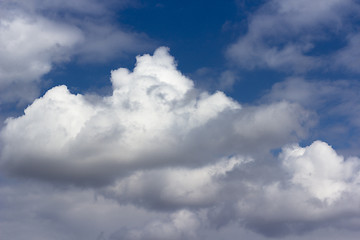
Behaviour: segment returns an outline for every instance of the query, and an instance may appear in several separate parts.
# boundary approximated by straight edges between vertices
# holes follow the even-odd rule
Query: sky
[[[0,238],[16,240],[198,240],[236,239],[257,240],[280,239],[289,240],[358,239],[360,224],[360,3],[356,0],[201,0],[197,1],[109,0],[51,0],[0,0]]]

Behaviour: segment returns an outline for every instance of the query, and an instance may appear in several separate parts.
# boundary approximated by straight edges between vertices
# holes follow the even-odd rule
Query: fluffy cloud
[[[355,206],[359,204],[357,195],[359,178],[359,158],[351,158],[345,159],[337,154],[328,144],[320,141],[316,141],[308,147],[302,148],[298,146],[291,146],[285,147],[280,155],[280,159],[282,163],[283,175],[288,177],[281,181],[275,181],[264,186],[254,184],[250,182],[248,185],[251,190],[247,196],[243,198],[238,202],[237,207],[247,226],[270,236],[279,236],[291,233],[299,233],[321,227],[333,226],[338,227],[352,227],[351,219],[359,219],[359,209]]]
[[[345,28],[347,22],[347,18],[353,13],[358,13],[359,7],[354,0],[333,0],[329,1],[325,0],[314,2],[307,0],[295,1],[297,0],[274,0],[266,3],[250,18],[247,33],[243,36],[234,44],[230,46],[227,52],[228,57],[241,66],[249,69],[258,68],[268,68],[287,71],[304,72],[328,64],[333,65],[333,61],[327,63],[327,59],[335,53],[334,48],[330,51],[322,48],[321,43],[328,43],[328,34],[343,35],[352,34],[351,28]],[[352,52],[346,52],[351,56],[346,58],[355,58]]]
[[[303,139],[314,117],[297,104],[279,99],[271,104],[244,107],[221,92],[210,93],[197,90],[192,81],[177,70],[175,61],[166,48],[161,47],[152,55],[138,56],[134,71],[122,68],[112,71],[111,80],[114,89],[110,96],[90,96],[70,93],[64,85],[49,90],[44,96],[34,101],[25,111],[23,116],[8,119],[1,133],[1,163],[3,171],[19,176],[43,181],[62,188],[40,191],[38,195],[24,198],[24,202],[30,202],[34,208],[22,213],[25,220],[36,219],[33,225],[34,235],[44,238],[57,234],[63,236],[55,226],[59,223],[67,229],[72,229],[66,237],[70,239],[98,235],[100,239],[105,237],[98,230],[85,234],[73,228],[89,229],[80,224],[86,220],[74,216],[97,216],[96,212],[86,213],[89,208],[107,212],[112,219],[121,219],[117,227],[113,220],[109,225],[102,225],[110,239],[196,239],[202,236],[208,236],[209,229],[220,229],[235,225],[250,229],[263,235],[276,237],[302,233],[323,227],[340,228],[348,231],[359,226],[358,192],[360,160],[355,157],[344,157],[338,154],[326,142],[317,141],[306,147],[285,144]],[[64,206],[71,205],[72,209],[44,207],[44,202],[33,203],[49,191],[63,196],[59,202]],[[17,223],[8,214],[0,220],[8,227],[6,234],[10,236]],[[135,213],[134,222],[124,222],[118,211],[124,211],[128,214]],[[0,187],[0,195],[17,196],[10,188]],[[43,231],[38,223],[46,219],[49,231]],[[92,194],[102,199],[100,205],[89,200]],[[5,205],[14,208],[15,202],[5,199]],[[279,154],[272,155],[271,150],[277,150],[283,147]],[[57,199],[50,199],[48,204],[52,205]],[[86,190],[79,190],[79,186],[87,186]],[[96,226],[97,219],[89,221]],[[144,216],[147,220],[138,222]],[[112,214],[111,208],[118,209]]]
[[[33,101],[38,95],[42,77],[53,69],[54,65],[68,61],[75,57],[81,61],[103,61],[123,56],[129,53],[137,52],[151,47],[151,41],[145,35],[127,31],[112,23],[112,17],[101,17],[100,15],[106,13],[106,16],[111,16],[108,6],[97,1],[88,0],[74,3],[59,1],[47,1],[39,3],[38,1],[1,1],[0,8],[0,97],[1,105],[9,103],[16,103],[23,105]],[[58,18],[65,9],[70,15],[66,18]],[[80,20],[86,16],[87,21]],[[22,91],[28,88],[32,91]]]
[[[347,159],[336,153],[326,142],[316,141],[309,146],[303,147],[296,145],[290,145],[283,148],[278,158],[280,165],[270,169],[275,172],[274,176],[268,173],[269,168],[252,160],[236,158],[221,161],[216,164],[196,169],[161,169],[138,172],[99,192],[104,196],[115,199],[122,204],[133,204],[151,209],[164,210],[168,211],[175,208],[178,212],[174,214],[170,212],[171,220],[184,210],[177,210],[186,207],[186,216],[192,216],[190,221],[196,222],[188,232],[192,233],[196,230],[198,234],[208,228],[221,228],[234,222],[241,227],[249,228],[268,237],[282,237],[292,234],[299,234],[321,228],[331,227],[350,230],[359,225],[360,210],[356,207],[359,203],[358,196],[360,176],[360,159],[353,157]],[[148,239],[144,236],[156,239],[155,235],[160,233],[178,239],[181,231],[173,225],[173,221],[168,219],[166,223],[157,221],[147,224],[143,231],[135,230],[122,231],[118,236],[126,236],[130,239]],[[260,167],[264,170],[261,175],[252,176]],[[251,173],[252,177],[247,176],[247,172]]]
[[[33,97],[34,94],[23,94],[22,85],[31,86],[31,83],[39,81],[41,76],[49,72],[54,62],[60,62],[68,59],[70,54],[70,49],[82,40],[82,36],[80,32],[77,28],[70,26],[53,22],[41,17],[32,17],[24,15],[0,19],[0,78],[1,102],[11,102],[15,98],[23,98],[27,99]],[[10,89],[14,92],[10,95],[8,94]]]
[[[5,19],[9,16],[16,19],[24,15],[30,16],[28,21],[41,29],[43,35],[48,34],[52,37],[54,32],[58,31],[65,37],[69,37],[65,32],[61,32],[61,27],[74,28],[78,31],[82,38],[71,50],[71,55],[79,58],[82,60],[94,62],[109,60],[120,57],[127,53],[139,52],[152,47],[151,40],[144,34],[140,34],[132,31],[128,31],[125,27],[121,27],[114,21],[115,15],[114,10],[121,10],[125,5],[129,7],[136,4],[127,0],[117,1],[109,1],[105,2],[94,0],[81,0],[76,2],[70,1],[43,1],[33,0],[24,2],[22,1],[9,1],[7,0],[0,3],[3,9],[2,11]],[[31,22],[31,19],[41,18],[53,22],[52,29],[43,28],[35,22]],[[33,36],[27,32],[22,31],[25,37],[29,38]],[[33,47],[31,43],[25,44],[29,48]],[[63,16],[66,12],[66,17]]]
[[[359,167],[359,159],[349,159],[345,162],[343,157],[337,155],[335,151],[332,149],[324,142],[317,141],[305,149],[295,146],[289,148],[285,148],[281,157],[283,160],[284,165],[287,170],[292,173],[291,183],[298,185],[305,189],[313,196],[318,199],[329,203],[330,204],[339,199],[342,193],[346,191],[351,191],[356,185],[360,179],[357,172]]]
[[[233,157],[228,159],[223,159],[214,164],[199,168],[164,168],[148,171],[139,171],[126,178],[119,181],[112,186],[108,187],[101,192],[104,196],[115,199],[121,203],[129,203],[152,209],[166,210],[177,209],[187,207],[192,208],[207,207],[216,203],[217,197],[221,190],[221,184],[228,173],[233,171],[243,163],[250,161],[239,157]]]
[[[245,154],[266,152],[273,148],[278,148],[290,140],[295,140],[304,135],[306,131],[306,120],[312,116],[298,106],[284,102],[243,109],[238,103],[219,92],[212,94],[197,91],[193,86],[193,82],[177,71],[173,58],[169,55],[166,48],[159,48],[153,56],[145,55],[137,58],[137,65],[132,73],[122,68],[112,72],[113,94],[107,97],[99,97],[95,100],[79,94],[71,94],[65,86],[59,86],[50,90],[26,109],[24,115],[18,118],[9,119],[1,134],[3,146],[2,157],[4,165],[13,172],[23,175],[57,181],[66,181],[77,184],[102,184],[141,166],[148,168],[159,166],[194,166],[205,165],[217,161],[221,158],[240,153]],[[18,144],[22,144],[22,151],[16,150]]]

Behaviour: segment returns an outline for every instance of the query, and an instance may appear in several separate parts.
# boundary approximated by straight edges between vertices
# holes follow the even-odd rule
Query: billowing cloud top
[[[22,175],[54,181],[63,181],[75,184],[103,184],[139,168],[152,168],[156,166],[197,166],[209,164],[222,158],[242,153],[260,152],[279,147],[290,139],[295,139],[305,133],[304,122],[310,115],[297,105],[281,102],[275,104],[242,109],[239,104],[220,91],[213,94],[196,91],[192,81],[177,71],[173,57],[168,54],[168,48],[160,47],[153,56],[147,55],[139,56],[133,72],[123,68],[112,71],[111,79],[113,86],[113,95],[104,97],[91,97],[70,93],[65,86],[54,87],[27,108],[24,115],[18,118],[9,118],[1,134],[3,144],[2,157],[3,165],[15,173]],[[266,141],[272,137],[272,142]]]

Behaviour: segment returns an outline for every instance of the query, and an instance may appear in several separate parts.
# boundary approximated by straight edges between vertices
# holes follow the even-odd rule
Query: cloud
[[[252,228],[269,236],[279,236],[291,233],[300,233],[322,227],[332,226],[339,227],[351,227],[351,219],[359,219],[359,212],[357,208],[353,208],[358,202],[357,198],[359,175],[359,158],[351,158],[345,159],[337,154],[328,144],[320,141],[316,141],[308,147],[302,148],[296,145],[292,146],[284,147],[280,156],[285,176],[288,176],[284,181],[275,181],[264,186],[249,183],[249,186],[253,191],[236,204],[248,227]],[[348,220],[350,221],[343,225],[341,225]]]
[[[216,163],[199,168],[163,168],[147,171],[139,171],[135,172],[130,176],[117,182],[113,185],[102,190],[102,194],[107,197],[115,199],[121,204],[127,203],[137,205],[151,209],[166,210],[181,209],[185,207],[190,208],[208,207],[216,203],[217,197],[221,190],[221,186],[222,182],[228,173],[239,167],[242,163],[246,163],[250,159],[244,159],[240,157],[232,157],[228,159],[223,159]]]
[[[337,155],[335,151],[328,145],[323,142],[317,141],[305,149],[296,146],[285,148],[282,154],[284,165],[288,171],[293,172],[291,182],[304,188],[312,195],[316,198],[329,203],[330,204],[339,199],[340,195],[345,191],[349,191],[351,187],[355,187],[350,184],[355,184],[360,180],[357,172],[355,175],[354,173],[359,167],[358,159],[349,159],[345,162],[343,157]]]
[[[326,80],[295,78],[289,78],[284,81],[274,84],[271,90],[264,96],[262,101],[269,102],[287,101],[297,103],[307,109],[317,113],[319,123],[317,127],[312,133],[312,138],[319,139],[323,139],[337,146],[337,148],[347,152],[347,154],[359,154],[356,142],[359,135],[360,117],[358,113],[359,101],[358,93],[360,86],[357,81],[351,80]]]
[[[16,103],[21,106],[25,105],[34,100],[38,95],[42,86],[43,76],[51,71],[56,65],[76,59],[82,62],[102,62],[123,57],[130,53],[136,53],[153,47],[153,43],[146,35],[127,30],[115,24],[109,3],[114,8],[110,2],[104,4],[98,1],[87,0],[74,3],[69,1],[25,1],[5,1],[0,2],[0,93],[1,104]],[[34,89],[24,93],[23,88]],[[119,7],[124,4],[114,4]],[[66,18],[62,11],[66,11]],[[126,0],[121,3],[126,4]]]
[[[78,45],[73,53],[81,63],[89,63],[104,62],[125,57],[129,54],[140,52],[154,48],[154,41],[150,39],[147,35],[143,33],[131,32],[124,29],[120,29],[115,25],[108,24],[95,21],[89,21],[84,24],[80,23],[79,28],[81,28],[84,34],[85,41]]]
[[[347,20],[350,15],[359,11],[359,7],[355,1],[348,0],[344,1],[338,0],[322,0],[315,3],[307,0],[295,1],[274,0],[266,3],[257,10],[249,19],[248,30],[246,34],[240,37],[238,41],[229,47],[227,51],[227,56],[237,64],[242,67],[250,69],[259,68],[267,68],[284,71],[289,71],[299,73],[322,67],[329,64],[332,66],[333,62],[328,62],[328,57],[335,53],[336,46],[329,51],[322,48],[322,43],[328,43],[330,34],[337,36],[342,36],[351,33],[351,28],[347,27]]]
[[[228,91],[232,91],[234,86],[236,82],[239,78],[235,72],[230,70],[226,70],[221,72],[210,68],[203,67],[196,70],[195,73],[191,74],[191,78],[195,81],[198,88],[205,89]]]
[[[151,222],[146,225],[141,229],[132,229],[114,234],[111,237],[111,239],[140,240],[153,240],[170,239],[174,240],[181,239],[197,239],[197,231],[201,224],[201,222],[198,216],[192,212],[186,210],[182,210],[170,215],[165,221],[155,221]]]
[[[358,158],[352,157],[346,159],[336,153],[326,142],[316,141],[309,146],[303,148],[296,144],[285,146],[278,157],[280,165],[271,167],[257,163],[258,159],[252,161],[236,158],[221,161],[216,164],[196,169],[160,169],[149,171],[138,172],[101,192],[107,198],[112,198],[123,204],[133,204],[151,209],[170,211],[170,215],[185,207],[187,213],[197,219],[196,230],[198,238],[201,232],[210,229],[220,229],[235,222],[238,226],[248,228],[267,237],[283,237],[293,234],[303,234],[307,232],[329,227],[334,228],[352,230],[359,226],[360,211],[356,207],[359,203],[357,194],[360,177],[360,162]],[[127,230],[118,236],[133,236],[128,239],[148,239],[160,232],[166,234],[178,234],[173,239],[178,239],[179,230],[174,227],[169,219],[165,222],[156,221],[145,226],[143,231],[135,230]],[[263,170],[262,174],[253,176],[259,168]],[[269,171],[275,171],[274,176],[270,176]],[[246,172],[250,172],[253,177],[247,177]]]
[[[58,62],[65,61],[69,58],[71,48],[83,39],[81,33],[77,28],[63,24],[53,22],[41,17],[34,17],[24,15],[0,19],[0,38],[1,54],[0,60],[1,64],[0,71],[0,87],[3,91],[5,87],[11,84],[27,83],[31,82],[38,81],[40,77],[50,71],[53,62]]]
[[[107,236],[115,232],[123,226],[130,228],[135,228],[146,224],[154,219],[161,219],[166,218],[161,214],[148,212],[141,209],[130,206],[121,206],[112,200],[103,198],[90,189],[68,188],[59,189],[45,184],[41,184],[33,182],[20,182],[2,178],[2,183],[0,187],[0,208],[2,213],[0,219],[2,237],[17,240],[21,240],[26,239],[33,240],[37,239],[41,240],[52,239],[96,239],[102,232]]]
[[[1,135],[3,145],[2,156],[4,166],[13,172],[22,175],[54,181],[63,181],[76,184],[103,184],[139,168],[152,168],[158,166],[194,166],[205,165],[234,154],[260,152],[266,153],[269,149],[278,148],[289,141],[298,139],[306,134],[307,120],[312,116],[297,105],[283,102],[242,109],[241,105],[220,92],[212,94],[197,91],[193,86],[193,82],[176,70],[174,60],[168,53],[166,48],[159,48],[153,56],[145,55],[137,58],[137,63],[134,72],[121,68],[112,72],[113,95],[105,97],[98,97],[95,101],[80,94],[71,94],[64,85],[49,90],[43,97],[38,99],[25,110],[25,114],[21,117],[8,119]],[[22,151],[14,150],[20,142],[22,146]]]
[[[116,17],[115,10],[121,10],[126,7],[132,7],[136,6],[136,1],[126,1],[128,0],[103,2],[96,0],[81,0],[76,2],[70,1],[43,1],[33,0],[24,2],[22,1],[6,1],[2,2],[2,7],[14,16],[26,15],[33,18],[43,18],[56,24],[66,26],[70,28],[76,28],[80,33],[82,38],[71,50],[71,55],[79,58],[83,60],[94,62],[111,60],[115,58],[123,57],[125,54],[134,53],[152,48],[153,44],[152,40],[143,33],[138,33],[125,28],[125,26],[121,26],[114,20]],[[43,32],[51,34],[47,29],[40,28]],[[55,24],[52,31],[56,31],[57,27]],[[29,48],[33,45],[28,44]],[[26,35],[26,32],[22,34]]]
[[[350,34],[347,38],[348,45],[334,54],[333,58],[337,66],[347,69],[347,70],[352,72],[359,73],[359,68],[357,67],[359,63],[360,51],[359,52],[360,42],[360,34]]]
[[[65,0],[61,1],[55,0],[56,1],[46,0],[30,0],[26,1],[16,0],[3,0],[0,4],[7,8],[11,10],[17,10],[21,9],[26,12],[34,14],[46,15],[49,17],[57,17],[63,13],[65,13],[69,16],[70,15],[84,15],[88,17],[94,16],[99,17],[102,15],[113,15],[113,9],[120,10],[127,7],[131,7],[138,6],[139,2],[137,0],[133,1],[125,0],[115,1],[111,0],[105,2],[97,0],[80,0],[75,2],[70,0]]]
[[[286,93],[302,104],[308,100],[307,91],[300,91],[299,96],[292,96],[290,91],[282,92],[282,84],[273,88],[272,103],[253,106],[243,106],[221,92],[210,93],[197,90],[192,81],[177,70],[175,61],[166,48],[162,46],[151,55],[138,56],[135,68],[131,71],[122,67],[111,72],[113,91],[110,96],[92,96],[70,93],[65,86],[58,86],[51,89],[42,97],[35,100],[19,118],[8,118],[1,132],[1,165],[3,173],[25,178],[38,180],[31,189],[40,188],[38,196],[22,198],[34,207],[21,214],[26,221],[35,213],[35,222],[31,225],[35,235],[46,239],[60,231],[54,226],[63,226],[71,239],[77,239],[81,236],[108,236],[112,239],[194,239],[208,235],[210,231],[236,225],[269,237],[283,237],[293,234],[301,234],[326,227],[351,231],[359,226],[358,194],[360,160],[356,157],[343,157],[325,142],[317,141],[306,147],[287,143],[303,140],[313,123],[313,115],[291,99],[279,97]],[[0,219],[9,227],[6,234],[10,235],[19,224],[8,214]],[[18,187],[16,191],[6,187],[0,188],[0,195],[15,196],[22,188],[14,183],[8,183]],[[97,211],[106,212],[112,219],[97,226],[103,217],[91,219]],[[88,221],[96,227],[84,235],[82,223]],[[125,211],[134,221],[125,223],[119,211]],[[90,195],[101,198],[101,206],[88,200]],[[26,204],[6,200],[5,205],[15,209],[17,205]],[[50,192],[54,198],[46,206],[45,195]],[[43,231],[38,222],[47,221],[48,231]],[[56,208],[52,208],[57,196],[63,196]],[[305,86],[309,83],[294,80],[297,86]],[[88,216],[88,220],[75,216]],[[23,233],[31,230],[22,228]],[[87,215],[89,208],[95,208]],[[118,217],[122,223],[116,224]],[[146,220],[138,221],[144,216]]]

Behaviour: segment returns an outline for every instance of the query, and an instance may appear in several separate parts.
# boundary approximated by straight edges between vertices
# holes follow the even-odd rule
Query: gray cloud
[[[354,34],[349,34],[347,38],[347,42],[348,42],[347,46],[335,53],[333,57],[333,60],[337,66],[338,66],[352,72],[359,73],[359,67],[358,69],[360,54],[360,34],[356,33]]]
[[[192,212],[186,210],[182,210],[172,214],[167,218],[162,221],[154,221],[150,222],[146,225],[140,229],[125,229],[111,235],[110,239],[114,240],[118,239],[131,240],[165,240],[169,239],[173,240],[198,239],[198,231],[201,225],[201,219],[197,215]]]
[[[2,227],[1,234],[3,238],[11,238],[15,240],[22,240],[26,239],[33,240],[37,239],[41,240],[52,239],[96,239],[103,231],[108,236],[116,231],[123,226],[130,228],[135,228],[146,224],[154,219],[161,219],[165,217],[162,214],[152,213],[130,206],[121,206],[112,200],[106,199],[89,189],[69,188],[54,188],[51,186],[34,182],[4,181],[2,178],[2,183],[0,187],[0,209],[2,213],[0,219],[0,223]]]
[[[312,54],[312,51],[317,49],[319,43],[328,41],[328,37],[329,32],[336,35],[345,35],[352,34],[351,28],[345,27],[347,24],[347,19],[351,14],[359,12],[359,7],[355,1],[348,0],[344,1],[336,0],[330,1],[322,0],[315,3],[307,0],[297,1],[292,1],[274,0],[266,3],[250,17],[247,33],[239,38],[239,40],[228,48],[227,56],[240,66],[251,69],[256,68],[264,68],[301,73],[314,69],[330,65],[333,66],[334,61],[328,62],[329,56],[331,59],[335,51],[318,54]],[[341,54],[350,54],[350,57],[341,57],[344,59],[356,57],[351,52],[344,50]]]
[[[335,80],[331,81],[312,79],[308,80],[301,78],[290,78],[282,82],[276,83],[268,93],[263,97],[263,101],[267,102],[276,101],[286,101],[295,102],[303,106],[303,107],[316,113],[320,123],[316,130],[312,132],[313,137],[323,139],[337,145],[341,149],[349,154],[355,155],[359,154],[356,142],[359,135],[360,118],[359,114],[359,98],[358,94],[360,87],[357,81],[351,80]],[[349,139],[344,143],[343,138]]]

